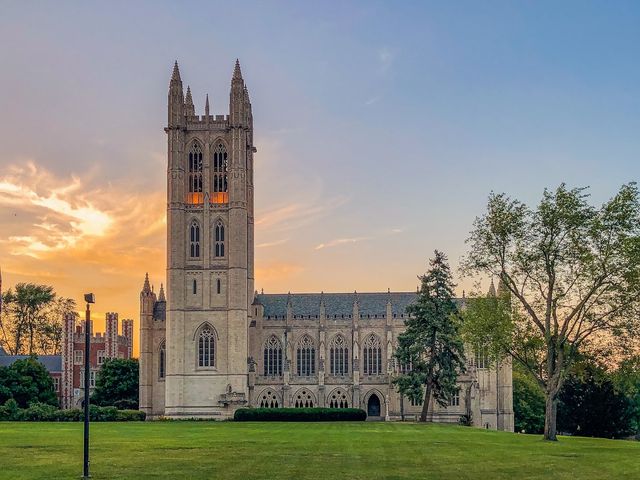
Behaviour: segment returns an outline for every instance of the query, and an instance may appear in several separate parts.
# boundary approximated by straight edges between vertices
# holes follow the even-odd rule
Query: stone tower
[[[225,418],[232,416],[235,409],[246,403],[248,396],[248,328],[254,285],[253,125],[249,95],[242,76],[240,66],[236,60],[230,88],[229,115],[210,115],[208,95],[203,116],[196,115],[191,92],[188,87],[185,98],[177,61],[174,67],[168,94],[168,125],[165,130],[168,136],[167,242],[167,285],[165,417],[202,417]]]

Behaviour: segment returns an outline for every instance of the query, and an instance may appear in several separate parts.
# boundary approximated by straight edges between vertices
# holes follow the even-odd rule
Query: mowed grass
[[[640,442],[564,437],[557,443],[543,442],[540,436],[520,435],[456,426],[384,423],[277,423],[146,422],[142,423],[94,423],[91,432],[91,474],[93,479],[280,479],[456,479],[640,479]],[[0,423],[0,479],[78,479],[82,472],[82,423]]]

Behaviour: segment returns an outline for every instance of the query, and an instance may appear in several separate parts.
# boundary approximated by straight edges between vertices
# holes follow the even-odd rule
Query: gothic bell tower
[[[191,91],[188,86],[185,97],[177,61],[174,67],[169,87],[168,104],[168,124],[165,130],[168,136],[167,239],[167,293],[165,415],[169,417],[196,417],[227,418],[248,401],[248,332],[254,288],[254,217],[253,194],[253,120],[248,91],[243,79],[239,64],[237,60],[230,86],[229,115],[211,115],[208,95],[206,99],[204,115],[196,115]]]

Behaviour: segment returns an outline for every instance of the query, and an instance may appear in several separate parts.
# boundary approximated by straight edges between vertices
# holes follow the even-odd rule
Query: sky
[[[412,291],[435,248],[446,252],[455,271],[474,219],[483,213],[489,192],[505,192],[534,206],[546,186],[589,186],[595,204],[608,199],[624,183],[637,180],[640,172],[640,2],[501,1],[171,2],[151,1],[53,2],[1,0],[0,25],[0,261],[4,289],[24,281],[51,284],[59,294],[81,301],[83,292],[95,292],[94,318],[102,319],[108,310],[139,321],[139,294],[146,271],[157,289],[164,278],[166,253],[166,100],[173,61],[178,60],[184,86],[190,85],[198,113],[203,115],[205,94],[209,94],[212,114],[228,113],[228,95],[235,58],[239,58],[252,100],[255,132],[256,287],[267,292]],[[458,294],[474,285],[456,274]]]

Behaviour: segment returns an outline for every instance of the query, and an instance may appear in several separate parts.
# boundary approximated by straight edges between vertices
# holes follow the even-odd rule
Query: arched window
[[[364,361],[363,369],[365,375],[380,375],[382,372],[382,357],[381,344],[379,338],[373,334],[367,337],[363,345],[363,363]]]
[[[270,390],[266,390],[268,391],[263,392],[260,398],[260,408],[278,408],[279,406],[278,398],[274,392]]]
[[[159,351],[159,376],[160,380],[165,378],[166,366],[166,345],[164,341],[163,341],[160,346]]]
[[[194,220],[191,224],[190,229],[190,258],[200,258],[200,228],[198,222]]]
[[[211,195],[211,202],[217,204],[228,203],[228,169],[227,152],[225,146],[220,142],[215,148],[213,156],[213,191]]]
[[[347,396],[345,392],[341,389],[336,389],[329,395],[328,402],[329,408],[349,408],[349,404]]]
[[[220,294],[221,292],[221,280],[218,278],[216,281],[216,290],[217,294]]]
[[[215,257],[225,257],[225,229],[224,225],[221,220],[218,220],[215,226],[215,242],[214,253]]]
[[[201,330],[198,336],[198,367],[215,367],[215,334],[213,330],[209,325],[205,325]]]
[[[297,364],[297,376],[310,376],[315,375],[315,346],[313,340],[306,334],[298,343],[296,356]]]
[[[203,203],[203,183],[202,179],[203,163],[203,156],[201,146],[196,142],[194,142],[191,147],[188,156],[188,192],[187,203],[192,204],[199,204]]]
[[[265,376],[281,376],[283,369],[283,359],[281,343],[273,334],[267,341],[264,346],[263,371]]]
[[[349,350],[345,338],[341,335],[336,335],[333,339],[330,345],[330,353],[329,357],[330,361],[330,369],[331,375],[336,375],[340,376],[349,374]]]
[[[294,397],[294,408],[314,408],[314,398],[312,394],[305,389],[301,389]]]

